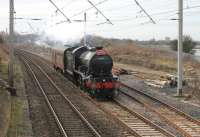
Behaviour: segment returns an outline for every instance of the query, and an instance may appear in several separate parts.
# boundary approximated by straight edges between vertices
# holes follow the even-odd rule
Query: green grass
[[[22,108],[22,104],[17,97],[12,97],[11,102],[11,118],[9,128],[7,133],[7,137],[18,137],[18,135],[23,131],[18,130],[19,122],[20,124],[23,109]]]
[[[10,125],[7,133],[7,137],[22,137],[31,136],[32,134],[32,127],[30,122],[28,119],[26,109],[27,111],[28,106],[28,102],[23,99],[22,100],[22,96],[26,93],[23,93],[25,89],[24,90],[23,79],[22,71],[20,67],[16,62],[13,66],[14,72],[14,78],[15,87],[17,90],[17,95],[19,96],[14,97],[14,95],[11,99],[11,112],[12,112],[11,116]]]
[[[6,134],[9,124],[11,110],[10,109],[11,103],[10,105],[11,101],[10,103],[10,97],[8,93],[5,89],[0,88],[0,105],[1,103],[0,108],[0,129],[1,131],[0,136],[2,136]]]
[[[5,89],[1,88],[0,89],[0,107],[1,115],[0,113],[1,118],[0,120],[1,124],[0,122],[1,128],[2,134],[5,134],[9,125],[10,113],[11,113],[10,106],[10,97],[8,93]],[[8,67],[6,63],[3,63],[3,61],[1,57],[0,58],[0,78],[4,80],[7,80],[8,79],[7,75],[8,77]],[[0,135],[0,136],[4,136],[2,135]]]
[[[0,67],[1,65],[1,69],[2,73],[1,71],[2,75],[2,79],[6,80],[7,82],[8,78],[8,65],[6,64],[1,64]]]

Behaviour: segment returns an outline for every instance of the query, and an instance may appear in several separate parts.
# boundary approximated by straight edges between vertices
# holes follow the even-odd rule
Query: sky
[[[82,38],[85,30],[87,34],[96,35],[111,38],[129,39],[148,40],[153,38],[158,39],[165,39],[165,37],[169,37],[173,39],[177,38],[178,32],[178,25],[177,20],[171,20],[178,18],[177,12],[178,6],[178,0],[137,0],[141,5],[157,24],[153,24],[135,2],[135,0],[90,0],[93,4],[102,3],[96,6],[112,23],[113,25],[109,24],[103,16],[94,8],[86,11],[87,17],[87,23],[77,21],[84,19],[84,12],[80,12],[91,7],[90,3],[86,0],[52,0],[64,13],[73,23],[68,23],[66,19],[63,15],[56,11],[56,8],[47,0],[15,0],[15,18],[25,18],[23,19],[15,19],[15,31],[20,34],[39,33],[45,32],[48,35],[60,40],[67,41]],[[184,0],[184,34],[191,35],[193,39],[200,40],[200,0]],[[9,0],[0,0],[0,31],[8,31],[9,4]],[[34,18],[42,19],[38,21],[30,20]]]

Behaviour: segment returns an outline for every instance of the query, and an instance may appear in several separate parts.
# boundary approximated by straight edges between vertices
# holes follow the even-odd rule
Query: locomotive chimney
[[[98,50],[102,50],[104,48],[101,46],[95,48]]]

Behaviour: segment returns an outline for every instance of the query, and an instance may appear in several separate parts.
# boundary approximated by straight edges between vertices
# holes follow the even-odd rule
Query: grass
[[[7,137],[12,137],[25,136],[26,132],[30,130],[28,129],[27,129],[24,121],[25,117],[24,112],[24,103],[19,96],[14,97],[14,96],[9,100],[10,106],[9,108],[8,105],[4,104],[5,108],[4,107],[3,113],[6,113],[2,117],[8,121],[3,120],[1,121],[0,119],[0,125],[4,122],[2,130],[3,130]],[[9,59],[8,61],[8,56],[0,47],[1,66],[0,64],[1,73],[0,78],[4,79],[6,82],[8,79],[8,65]],[[21,76],[19,74],[19,69],[17,65],[12,65],[14,66],[14,70],[15,86],[16,86],[18,90],[21,85],[20,81]],[[1,104],[6,103],[6,100],[4,100],[5,97],[0,94],[0,107],[1,105]],[[1,128],[0,130],[0,137],[4,135],[1,135]],[[10,110],[9,111],[9,112],[6,111]],[[21,88],[20,89],[21,91]]]
[[[9,93],[4,89],[2,88],[0,88],[0,136],[4,136],[6,133],[9,125],[11,110],[11,101]],[[0,78],[4,80],[5,81],[9,80],[8,79],[8,61],[6,57],[6,55],[0,48]]]
[[[117,46],[107,47],[107,51],[110,53],[113,58],[115,62],[124,63],[122,64],[136,65],[145,67],[156,70],[160,70],[171,73],[176,73],[177,67],[177,57],[176,52],[171,51],[169,50],[153,48],[141,47],[137,46],[132,44],[132,45]],[[189,70],[192,68],[197,68],[197,62],[190,57],[189,55],[185,55],[184,58],[184,67],[185,71]]]
[[[10,113],[10,105],[11,107],[10,101],[10,97],[6,90],[0,88],[0,136],[3,137],[6,133],[9,125],[10,115],[11,111]]]
[[[6,82],[8,79],[8,65],[6,64],[1,64],[1,68],[2,80],[3,78]]]
[[[9,59],[8,61],[8,55],[0,48],[0,72],[2,76],[1,78],[7,81],[8,79],[8,63]],[[1,48],[2,45],[0,45]]]
[[[15,87],[17,90],[17,95],[16,97],[12,97],[11,106],[11,113],[12,111],[11,117],[9,129],[7,133],[7,137],[19,137],[31,136],[32,134],[32,128],[30,120],[29,122],[28,107],[28,102],[25,98],[24,100],[25,92],[23,80],[23,76],[21,68],[18,64],[18,62],[13,65],[14,67],[14,77],[15,77],[14,81]],[[16,58],[15,62],[18,61]]]
[[[131,64],[138,65],[153,69],[158,70],[162,70],[171,72],[171,71],[175,70],[175,68],[174,64],[176,64],[176,59],[175,61],[176,56],[174,55],[172,51],[163,50],[161,49],[145,48],[134,45],[126,45],[124,46],[116,46],[108,47],[107,49],[114,59],[114,61],[127,64]]]
[[[22,104],[17,97],[12,97],[11,104],[12,108],[11,106],[11,113],[12,111],[11,116],[11,120],[7,134],[7,137],[18,137],[18,133],[19,135],[21,131],[18,131],[18,125],[21,120],[22,110]]]

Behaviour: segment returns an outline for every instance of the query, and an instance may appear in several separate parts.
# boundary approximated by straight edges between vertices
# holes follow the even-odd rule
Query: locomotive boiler
[[[87,92],[93,97],[107,97],[111,98],[116,94],[116,90],[117,90],[119,86],[118,77],[112,74],[113,61],[111,57],[102,47],[98,47],[84,46],[77,45],[77,46],[67,48],[59,51],[57,50],[53,50],[52,55],[52,62],[55,69],[62,71],[65,75],[69,75],[73,77],[74,80],[77,84],[83,91]]]

